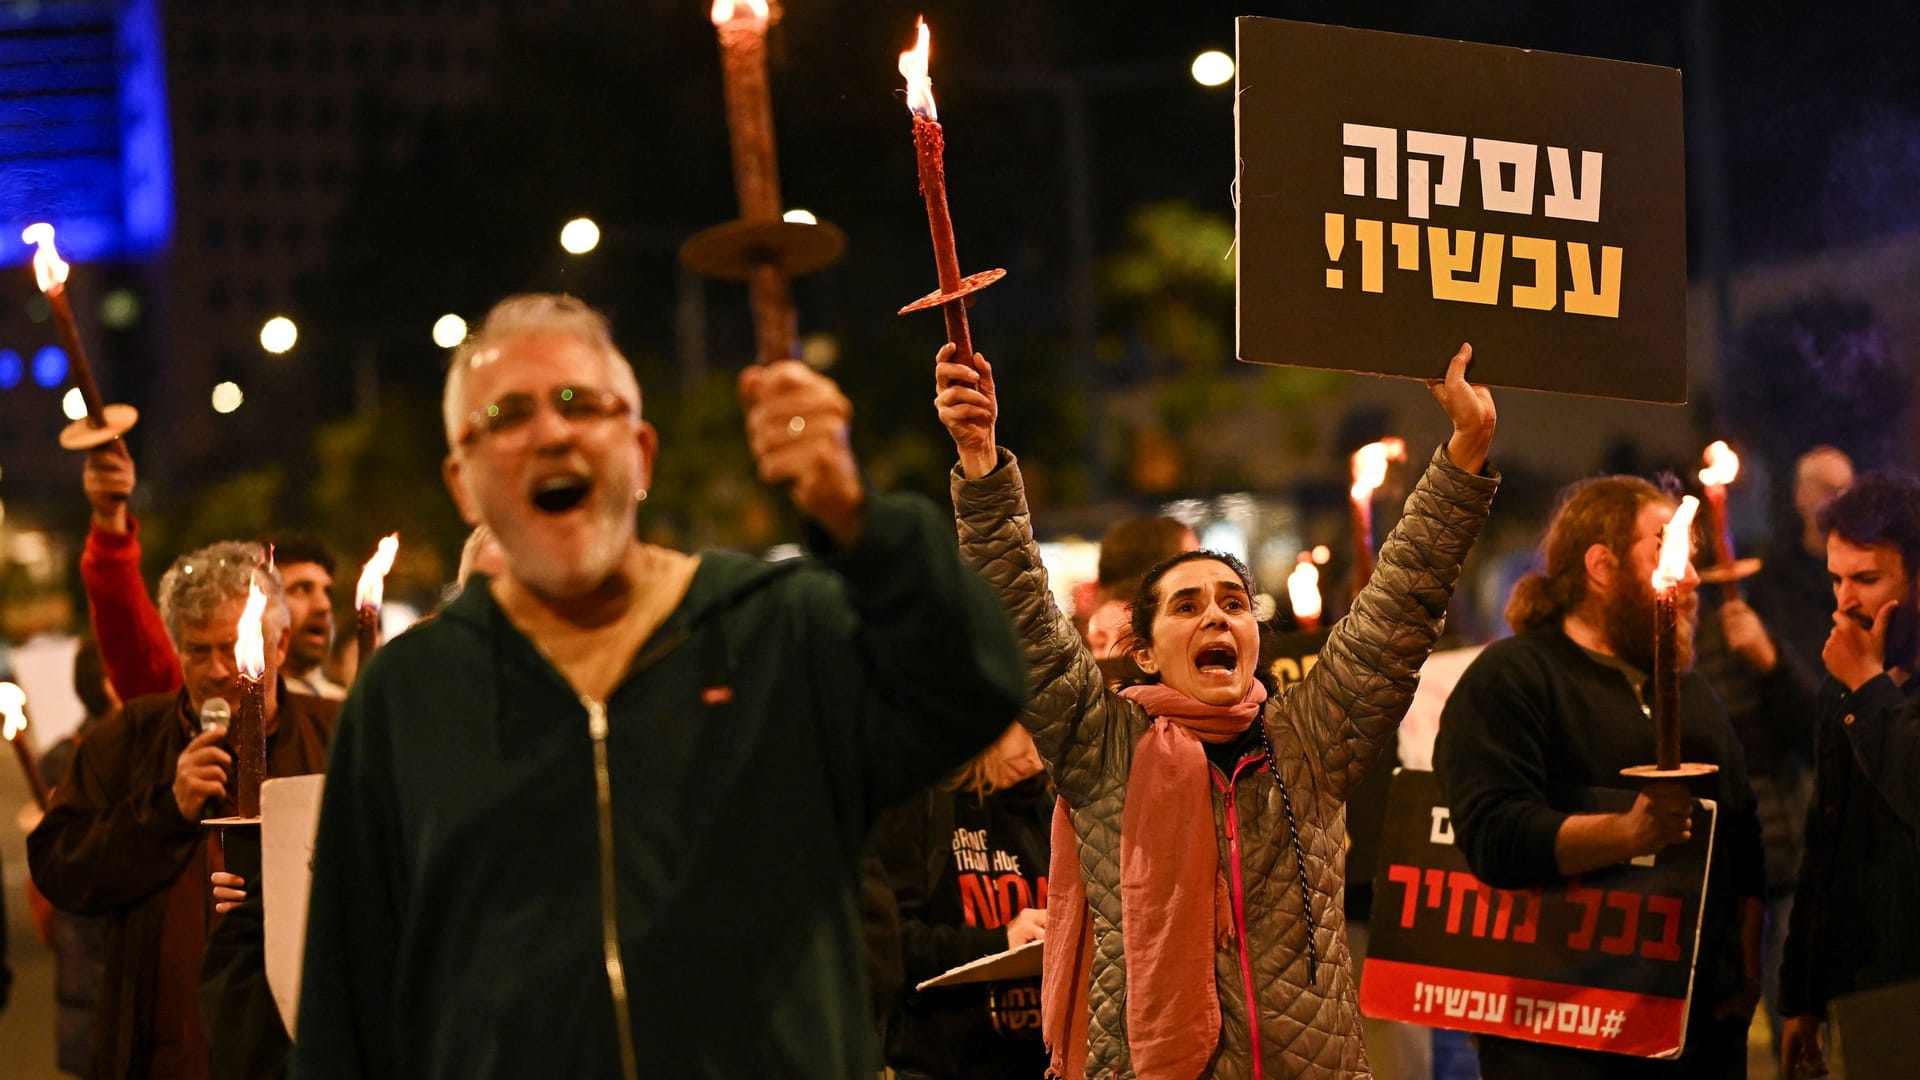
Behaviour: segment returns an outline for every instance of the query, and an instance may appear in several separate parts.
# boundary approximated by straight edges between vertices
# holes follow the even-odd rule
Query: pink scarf
[[[1120,879],[1128,975],[1126,1010],[1131,1062],[1140,1080],[1190,1080],[1201,1073],[1217,1045],[1221,1021],[1214,972],[1215,944],[1231,929],[1227,887],[1220,872],[1205,743],[1221,744],[1239,738],[1257,718],[1267,690],[1256,680],[1236,706],[1211,706],[1159,684],[1130,687],[1121,694],[1141,705],[1154,721],[1135,746],[1120,827]],[[1056,803],[1052,832],[1048,937],[1043,948],[1042,1031],[1050,1056],[1049,1077],[1085,1080],[1092,945],[1084,882],[1068,806],[1063,798]]]

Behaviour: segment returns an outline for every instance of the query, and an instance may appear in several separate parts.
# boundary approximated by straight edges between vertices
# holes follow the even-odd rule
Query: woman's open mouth
[[[1204,674],[1231,674],[1237,669],[1237,652],[1232,648],[1221,644],[1201,649],[1195,657],[1195,669]]]

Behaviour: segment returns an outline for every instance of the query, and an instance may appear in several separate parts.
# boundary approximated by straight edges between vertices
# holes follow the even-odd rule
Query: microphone
[[[231,707],[228,701],[220,697],[210,697],[203,702],[199,715],[202,733],[218,728],[223,729],[228,726],[231,716]]]

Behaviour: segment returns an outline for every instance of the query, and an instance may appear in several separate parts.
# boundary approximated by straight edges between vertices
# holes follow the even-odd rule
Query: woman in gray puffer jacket
[[[1464,345],[1431,389],[1453,422],[1453,437],[1435,455],[1380,554],[1376,571],[1302,683],[1272,700],[1255,676],[1258,642],[1250,575],[1232,556],[1189,552],[1150,573],[1134,606],[1134,660],[1159,682],[1113,693],[1071,623],[1053,605],[1030,525],[1018,464],[993,440],[997,403],[990,364],[955,362],[951,344],[936,359],[937,406],[961,456],[951,487],[962,551],[1005,599],[1027,646],[1030,699],[1024,717],[1057,787],[1042,1019],[1054,1076],[1169,1079],[1368,1076],[1343,922],[1344,800],[1405,713],[1468,551],[1486,518],[1497,479],[1482,474],[1496,419],[1490,394],[1464,380],[1471,350]]]

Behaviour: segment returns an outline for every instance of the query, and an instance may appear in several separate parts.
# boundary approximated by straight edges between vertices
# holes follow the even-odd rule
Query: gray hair
[[[569,335],[589,345],[606,359],[612,392],[629,400],[638,416],[641,404],[641,388],[630,364],[613,342],[610,325],[605,316],[581,300],[565,294],[535,293],[510,296],[494,305],[475,332],[455,349],[443,390],[443,420],[449,448],[456,448],[459,429],[468,417],[463,397],[466,378],[471,370],[496,358],[499,345],[508,339],[534,334]]]
[[[223,540],[177,558],[160,580],[157,603],[164,625],[177,651],[181,649],[182,629],[188,624],[205,623],[221,606],[237,601],[244,604],[248,597],[250,584],[257,584],[267,598],[262,631],[270,647],[290,625],[290,616],[279,576],[267,562],[267,552],[257,543]]]

